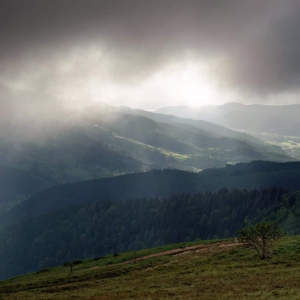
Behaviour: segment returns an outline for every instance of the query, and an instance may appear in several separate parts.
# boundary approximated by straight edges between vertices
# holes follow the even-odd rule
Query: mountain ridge
[[[192,193],[211,191],[215,191],[223,187],[243,189],[250,189],[277,186],[295,191],[300,189],[300,162],[280,163],[258,161],[249,163],[240,163],[233,166],[228,165],[224,168],[216,169],[208,169],[198,173],[194,173],[177,170],[154,170],[149,172],[129,174],[115,177],[85,181],[54,186],[37,194],[22,202],[0,216],[2,226],[9,223],[13,223],[73,205],[79,205],[97,201],[112,200],[122,200],[148,197],[152,197],[162,199],[173,194]]]
[[[47,111],[49,96],[39,101],[43,95],[37,94],[11,92],[0,95],[0,104],[6,101],[11,104],[23,100],[34,105],[35,111],[27,113],[27,109],[16,118],[1,120],[6,126],[0,126],[0,170],[3,177],[12,178],[9,174],[14,173],[16,177],[23,176],[24,182],[28,182],[28,188],[24,185],[20,188],[9,185],[4,181],[0,182],[0,209],[8,209],[13,205],[46,188],[58,184],[113,176],[127,173],[147,171],[152,169],[175,168],[192,171],[199,171],[207,168],[222,167],[229,163],[247,162],[260,159],[265,160],[285,161],[294,160],[278,147],[268,145],[258,139],[246,134],[233,131],[222,126],[203,121],[197,121],[138,110],[114,107],[103,103],[94,103],[79,110],[75,108],[69,110],[59,105],[59,99],[55,99],[54,104]],[[32,188],[31,182],[36,182],[36,189]]]
[[[225,126],[226,127],[238,130],[246,130],[260,132],[267,132],[285,135],[293,135],[300,136],[300,125],[298,119],[300,111],[300,104],[278,105],[250,104],[245,104],[232,102],[221,105],[210,105],[192,108],[187,106],[183,107],[165,107],[158,110],[156,112],[170,115],[174,115],[198,120],[201,119]]]

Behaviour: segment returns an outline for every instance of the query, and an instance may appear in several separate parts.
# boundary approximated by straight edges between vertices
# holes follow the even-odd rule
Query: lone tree
[[[251,226],[242,229],[238,231],[239,239],[246,247],[252,248],[256,250],[258,254],[261,259],[265,259],[271,257],[273,244],[281,237],[283,236],[283,233],[276,222],[269,223],[265,222],[261,222]]]

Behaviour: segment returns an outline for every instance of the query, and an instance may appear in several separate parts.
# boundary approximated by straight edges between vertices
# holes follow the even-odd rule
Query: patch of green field
[[[167,156],[169,156],[173,158],[177,161],[179,162],[183,162],[190,157],[189,155],[185,155],[174,152],[160,148],[157,148],[160,152],[161,153]]]
[[[137,147],[141,147],[145,151],[156,152],[164,156],[168,160],[168,164],[166,166],[193,172],[200,172],[204,168],[220,167],[224,165],[228,157],[220,157],[220,160],[214,156],[220,156],[219,149],[213,148],[202,148],[204,149],[197,148],[197,154],[184,154],[175,152],[168,149],[161,148],[152,146],[132,139],[119,136],[115,134],[115,137],[121,140],[129,142]]]
[[[283,150],[285,151],[285,153],[294,158],[299,159],[300,159],[300,138],[298,137],[292,136],[288,136],[270,133],[256,132],[248,131],[244,131],[262,140],[268,144],[279,147]]]
[[[187,159],[189,156],[170,151],[165,149],[152,146],[132,139],[123,137],[116,135],[115,136],[116,138],[126,140],[131,142],[132,143],[140,146],[151,151],[156,150],[160,153],[166,156],[171,156],[176,160],[179,162],[181,162]]]
[[[275,248],[271,259],[260,260],[253,250],[237,247],[233,248],[219,247],[214,248],[210,251],[192,251],[180,254],[154,257],[141,261],[125,263],[120,262],[157,252],[192,244],[171,245],[163,247],[115,255],[110,255],[85,261],[73,266],[73,272],[70,274],[70,266],[60,266],[0,282],[0,299],[139,299],[277,299],[299,299],[300,287],[300,236],[294,237],[284,237]]]

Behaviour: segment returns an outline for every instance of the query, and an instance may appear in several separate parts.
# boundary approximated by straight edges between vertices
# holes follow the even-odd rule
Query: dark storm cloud
[[[42,70],[40,75],[47,84],[54,77],[60,77],[52,68],[53,63],[58,62],[78,47],[83,51],[92,47],[99,47],[111,58],[115,78],[121,81],[127,79],[131,73],[143,78],[169,60],[178,59],[187,52],[209,61],[218,61],[214,71],[219,83],[252,94],[265,95],[297,91],[300,83],[300,61],[299,57],[300,41],[298,31],[300,20],[300,3],[296,1],[257,0],[247,1],[225,0],[221,1],[165,0],[111,0],[105,1],[81,0],[0,0],[0,35],[1,39],[0,54],[0,77],[9,80],[28,74],[36,69]]]

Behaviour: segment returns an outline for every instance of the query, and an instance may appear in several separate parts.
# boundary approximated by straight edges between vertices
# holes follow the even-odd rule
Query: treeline
[[[28,220],[2,229],[0,233],[0,260],[1,266],[0,277],[4,278],[60,264],[72,260],[146,248],[172,243],[202,239],[228,238],[236,236],[236,231],[245,226],[265,219],[269,221],[277,220],[287,232],[292,233],[300,228],[300,193],[290,194],[286,189],[273,187],[256,190],[229,190],[224,188],[216,192],[177,195],[161,200],[155,198],[132,200],[106,200],[82,206],[76,206],[64,209]]]
[[[27,219],[39,215],[74,205],[83,205],[92,202],[102,201],[107,199],[116,200],[121,200],[147,198],[156,198],[161,199],[169,197],[173,194],[194,194],[199,192],[216,191],[223,187],[243,189],[256,189],[274,186],[283,188],[295,191],[300,189],[300,162],[280,163],[261,161],[247,163],[242,163],[232,166],[228,164],[226,168],[205,170],[199,173],[193,173],[170,169],[161,171],[157,170],[148,172],[131,174],[109,178],[84,181],[56,186],[43,191],[37,194],[17,205],[11,210],[0,215],[0,226]]]

